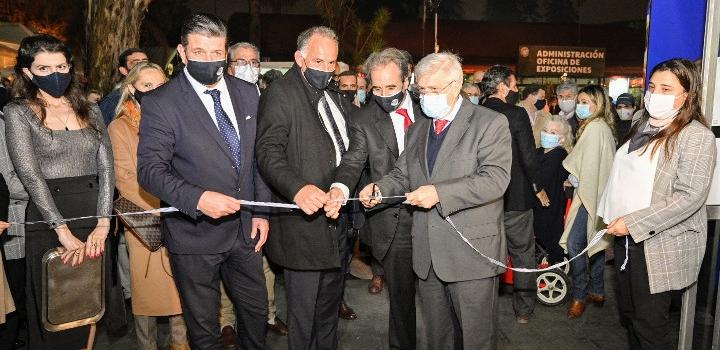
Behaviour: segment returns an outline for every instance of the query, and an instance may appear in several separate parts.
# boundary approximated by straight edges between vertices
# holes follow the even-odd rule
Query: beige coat
[[[176,315],[182,313],[179,296],[171,271],[168,250],[164,247],[154,252],[150,252],[132,232],[126,231],[125,235],[129,252],[132,295],[132,306],[134,315],[153,316],[161,316]],[[122,196],[145,210],[156,208],[160,207],[160,200],[140,188],[137,179],[137,148],[139,140],[138,131],[140,115],[132,102],[128,101],[128,108],[132,115],[121,115],[109,125],[108,129],[113,148],[116,182],[116,186]]]
[[[15,308],[13,300],[6,277],[4,272],[4,268],[1,256],[0,258],[0,283],[2,283],[2,287],[0,287],[0,324],[5,323],[6,319],[6,315],[16,310]],[[2,254],[2,250],[0,248],[0,255]]]
[[[597,119],[590,122],[585,128],[576,145],[563,162],[565,169],[579,179],[579,186],[575,191],[563,234],[560,240],[560,245],[567,253],[567,241],[576,216],[581,205],[585,207],[588,212],[587,237],[588,243],[596,233],[607,227],[597,214],[597,208],[607,183],[616,150],[616,143],[611,129],[604,121]],[[602,240],[588,251],[588,255],[591,256],[609,247],[613,241],[613,236],[605,235]]]

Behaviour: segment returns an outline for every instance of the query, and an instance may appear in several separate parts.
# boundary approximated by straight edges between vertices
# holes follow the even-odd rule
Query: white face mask
[[[570,113],[574,111],[576,106],[576,101],[575,99],[572,99],[568,100],[560,100],[559,103],[559,108],[565,113]]]
[[[646,91],[644,98],[645,108],[651,117],[658,120],[664,120],[675,117],[678,114],[679,110],[674,108],[674,103],[677,96],[651,93],[650,91]]]
[[[424,113],[429,117],[433,119],[440,119],[444,117],[449,113],[451,108],[447,102],[447,94],[437,94],[435,95],[422,95],[420,101],[421,107]]]
[[[258,80],[260,69],[254,67],[250,64],[240,67],[236,67],[234,76],[240,79],[250,83],[255,84]]]
[[[624,121],[631,120],[633,115],[633,109],[631,108],[618,108],[617,111],[619,118]]]

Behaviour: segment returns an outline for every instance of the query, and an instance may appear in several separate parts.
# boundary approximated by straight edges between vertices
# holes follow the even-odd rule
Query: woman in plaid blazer
[[[672,291],[683,289],[696,282],[704,253],[707,231],[706,203],[716,158],[715,138],[702,114],[700,104],[701,85],[698,69],[691,61],[684,59],[672,59],[659,64],[653,69],[645,98],[645,110],[641,118],[635,121],[620,152],[634,153],[638,162],[643,157],[658,157],[652,187],[647,186],[647,205],[620,216],[602,217],[609,223],[608,233],[618,237],[615,241],[615,260],[618,273],[621,320],[627,329],[630,348],[659,350],[672,348],[667,336],[675,331],[669,330],[669,311]],[[626,180],[610,183],[606,190],[608,206],[627,206],[622,195],[611,195],[613,185],[627,189],[644,184]],[[618,153],[615,158],[616,165],[624,158]]]

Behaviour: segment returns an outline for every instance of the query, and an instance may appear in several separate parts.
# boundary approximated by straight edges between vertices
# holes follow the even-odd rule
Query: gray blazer
[[[503,195],[509,183],[512,158],[511,149],[511,137],[507,120],[504,116],[487,108],[474,105],[464,99],[457,115],[450,125],[436,160],[434,169],[430,177],[427,165],[426,149],[433,122],[427,118],[418,118],[406,136],[406,149],[400,156],[393,170],[377,183],[384,196],[401,195],[424,185],[433,184],[436,188],[440,201],[434,208],[427,210],[418,208],[414,209],[412,230],[414,272],[422,279],[427,279],[431,265],[439,278],[447,283],[492,277],[501,273],[505,270],[492,264],[464,243],[445,219],[448,215],[474,246],[486,255],[500,261],[505,261],[507,256],[503,218]]]
[[[8,210],[8,222],[25,222],[25,213],[29,197],[15,170],[8,153],[5,135],[5,122],[4,117],[0,119],[0,172],[6,181],[10,195],[10,202]],[[0,239],[3,243],[5,256],[8,260],[20,259],[25,257],[24,245],[25,239],[25,225],[12,225]]]
[[[696,281],[705,251],[707,231],[707,214],[705,204],[708,196],[716,158],[715,138],[711,131],[697,121],[693,121],[680,132],[671,157],[661,159],[655,176],[651,206],[624,216],[624,220],[634,241],[643,242],[651,294],[685,288]]]

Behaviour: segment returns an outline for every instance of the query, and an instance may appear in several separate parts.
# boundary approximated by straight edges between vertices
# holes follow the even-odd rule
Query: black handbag
[[[125,198],[121,196],[114,202],[114,211],[125,226],[129,230],[152,252],[156,251],[163,246],[162,241],[160,227],[160,217],[152,214],[144,214],[124,215],[122,214],[142,212],[145,210]]]

